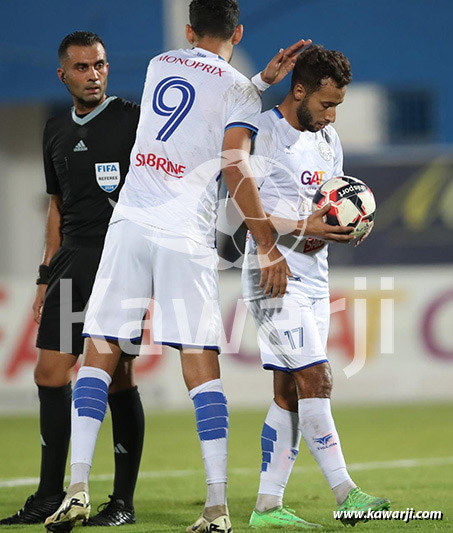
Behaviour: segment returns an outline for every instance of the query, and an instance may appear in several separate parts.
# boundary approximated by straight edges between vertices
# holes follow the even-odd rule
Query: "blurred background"
[[[339,403],[352,403],[453,401],[453,105],[453,70],[451,66],[453,4],[448,0],[436,0],[430,3],[420,0],[322,0],[241,0],[241,19],[246,31],[232,63],[248,76],[262,69],[278,50],[303,37],[340,51],[349,57],[354,75],[344,104],[340,107],[336,126],[344,145],[346,174],[363,178],[374,191],[378,206],[376,226],[371,237],[359,248],[330,246],[332,301],[341,301],[343,310],[333,313],[329,352],[335,375],[334,399]],[[42,130],[48,117],[71,106],[73,101],[56,76],[58,46],[65,35],[78,29],[98,32],[106,43],[110,68],[108,94],[121,96],[139,102],[148,60],[165,49],[186,47],[184,33],[188,0],[129,0],[126,4],[118,0],[62,1],[0,0],[0,410],[9,413],[20,410],[37,411],[36,390],[33,380],[36,329],[31,309],[35,291],[34,282],[43,251],[47,202],[41,152]],[[226,341],[222,364],[225,387],[231,406],[264,408],[270,401],[270,375],[261,370],[254,327],[240,301],[240,270],[221,271],[221,290]],[[164,353],[150,341],[136,368],[143,399],[147,408],[192,409],[180,375],[177,352]],[[354,323],[359,301],[366,301],[366,317],[362,308],[359,317],[367,323],[366,364],[362,370],[347,380],[344,370],[350,363],[354,349]],[[280,103],[289,87],[289,79],[264,94],[263,110]],[[235,246],[224,237],[222,253],[229,257]],[[390,337],[382,335],[382,325],[391,323]]]

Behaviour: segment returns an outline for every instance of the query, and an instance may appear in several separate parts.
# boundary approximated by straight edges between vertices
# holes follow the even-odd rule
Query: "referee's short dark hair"
[[[198,37],[202,37],[207,36],[220,38],[224,40],[230,39],[233,35],[239,23],[239,13],[240,15],[239,5],[237,0],[192,0],[189,9],[189,14],[190,24],[193,30]]]
[[[312,45],[301,53],[298,58],[293,73],[291,86],[292,90],[297,84],[302,84],[308,93],[312,93],[318,90],[321,86],[322,81],[330,77],[340,89],[350,83],[352,78],[351,67],[349,60],[342,52],[334,50],[326,50],[322,45]]]
[[[92,32],[84,31],[75,31],[64,38],[61,43],[58,50],[58,55],[61,65],[65,60],[67,55],[67,51],[70,46],[91,46],[97,43],[101,44],[106,51],[106,48],[104,43],[100,36]]]

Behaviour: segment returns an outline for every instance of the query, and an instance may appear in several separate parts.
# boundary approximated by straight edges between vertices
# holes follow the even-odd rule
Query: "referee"
[[[44,130],[43,147],[47,192],[50,196],[44,257],[39,269],[36,298],[33,307],[35,320],[39,323],[37,342],[38,354],[35,376],[40,401],[41,459],[40,483],[36,492],[28,498],[23,508],[14,515],[0,521],[0,525],[40,523],[57,510],[64,496],[63,484],[71,430],[71,375],[78,356],[83,353],[82,322],[74,323],[87,304],[101,256],[104,239],[113,209],[128,170],[130,152],[134,143],[139,116],[139,106],[114,96],[106,97],[108,70],[105,45],[99,36],[93,33],[77,31],[64,38],[58,50],[60,66],[57,70],[59,78],[66,86],[74,101],[74,107],[69,111],[48,121]],[[118,525],[136,523],[133,499],[143,444],[144,428],[144,414],[139,394],[134,382],[133,356],[123,354],[110,387],[108,399],[112,416],[115,463],[114,493],[97,515],[90,519],[89,525]]]

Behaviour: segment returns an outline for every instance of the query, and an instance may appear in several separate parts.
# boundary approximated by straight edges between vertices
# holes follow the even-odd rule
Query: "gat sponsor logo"
[[[301,180],[302,184],[307,185],[312,185],[314,184],[320,186],[322,183],[326,173],[325,171],[316,171],[312,172],[308,170],[305,171],[301,173]]]
[[[161,170],[169,176],[177,178],[182,178],[184,174],[186,167],[183,165],[174,163],[168,159],[164,157],[158,157],[155,153],[150,153],[146,154],[138,153],[136,156],[136,162],[135,166],[139,167],[144,166],[148,166],[154,168],[158,171]]]
[[[188,58],[185,59],[169,55],[164,55],[159,58],[159,61],[164,61],[171,64],[179,64],[185,66],[189,68],[199,69],[203,72],[216,76],[222,77],[222,75],[226,73],[226,70],[222,70],[219,66],[210,65],[194,59]]]

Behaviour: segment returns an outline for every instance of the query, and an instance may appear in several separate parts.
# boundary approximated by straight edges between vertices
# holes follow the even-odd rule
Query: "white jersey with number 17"
[[[234,127],[245,127],[256,133],[261,107],[261,100],[257,91],[249,80],[216,54],[200,48],[193,48],[166,52],[152,59],[149,65],[141,105],[141,112],[135,144],[132,150],[129,171],[112,218],[112,222],[126,218],[140,224],[150,225],[184,236],[211,247],[215,247],[215,223],[221,165],[221,154],[225,130]]]

